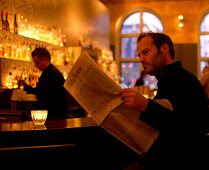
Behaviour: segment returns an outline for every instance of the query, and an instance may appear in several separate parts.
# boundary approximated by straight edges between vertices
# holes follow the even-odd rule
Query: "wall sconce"
[[[183,28],[184,26],[184,21],[183,23],[184,16],[183,15],[179,15],[178,18],[178,27]]]

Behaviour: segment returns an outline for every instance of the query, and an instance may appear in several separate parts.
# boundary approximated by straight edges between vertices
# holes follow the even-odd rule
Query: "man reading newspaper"
[[[166,167],[168,169],[175,167],[189,165],[187,161],[194,160],[200,152],[200,138],[205,135],[205,116],[207,109],[207,101],[203,90],[198,80],[193,75],[182,68],[179,62],[174,62],[174,55],[173,44],[169,37],[163,34],[153,33],[148,34],[141,34],[138,39],[137,45],[137,49],[140,60],[146,72],[157,77],[158,81],[158,92],[154,100],[145,98],[144,96],[134,89],[122,89],[107,76],[90,57],[87,53],[82,53],[81,55],[73,66],[65,83],[65,87],[79,103],[91,116],[98,124],[111,134],[131,148],[140,155],[140,159],[139,163],[146,169],[161,168],[168,161],[172,167]]]
[[[203,89],[200,83],[196,77],[184,69],[182,67],[180,62],[174,62],[175,54],[173,43],[167,35],[160,33],[144,33],[139,36],[137,40],[137,50],[140,64],[142,63],[144,70],[147,74],[154,75],[158,81],[158,90],[157,94],[153,100],[145,98],[144,96],[134,89],[124,89],[120,91],[121,97],[124,101],[124,105],[134,110],[142,112],[139,119],[160,131],[160,133],[157,139],[148,151],[140,161],[145,169],[187,169],[197,166],[200,170],[204,162],[203,160],[204,156],[203,151],[207,150],[205,145],[204,147],[204,138],[208,132],[208,116],[207,99]],[[158,103],[155,99],[163,99],[170,103],[173,109],[173,110],[168,109]]]

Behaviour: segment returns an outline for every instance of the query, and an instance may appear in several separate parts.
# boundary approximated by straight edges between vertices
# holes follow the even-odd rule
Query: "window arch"
[[[209,10],[207,10],[205,14],[204,14],[202,19],[200,23],[199,32],[199,47],[198,64],[198,76],[201,76],[202,74],[203,69],[205,66],[209,66]]]
[[[116,26],[116,55],[118,67],[119,73],[120,71],[121,82],[121,86],[122,88],[129,87],[133,87],[136,81],[140,76],[140,71],[141,73],[142,68],[139,62],[138,61],[137,51],[136,46],[137,46],[136,42],[138,37],[140,33],[145,32],[163,32],[163,25],[160,19],[154,11],[150,9],[140,8],[134,8],[136,9],[132,9],[126,13],[117,21]],[[152,89],[156,88],[156,79],[152,76],[148,76],[145,80],[145,84],[143,85],[148,85]]]

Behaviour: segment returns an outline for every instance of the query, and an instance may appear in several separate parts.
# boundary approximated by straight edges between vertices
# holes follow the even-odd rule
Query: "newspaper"
[[[124,106],[120,96],[118,94],[119,90],[122,88],[119,86],[100,69],[93,59],[89,56],[87,52],[83,52],[77,60],[71,69],[67,79],[64,85],[67,90],[90,115],[99,125],[111,134],[131,148],[140,155],[148,151],[152,144],[158,136],[159,132],[155,129],[141,121],[139,119],[140,112],[134,111]]]

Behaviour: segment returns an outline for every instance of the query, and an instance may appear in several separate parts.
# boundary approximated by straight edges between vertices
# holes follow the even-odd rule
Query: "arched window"
[[[200,24],[200,29],[199,46],[199,64],[198,75],[201,76],[202,74],[203,69],[204,67],[209,65],[209,13],[206,13],[203,18]]]
[[[159,18],[155,13],[154,11],[148,9],[136,8],[138,9],[133,9],[131,10],[118,20],[116,28],[117,30],[117,34],[116,41],[117,39],[116,50],[117,62],[121,78],[121,86],[122,88],[129,87],[133,87],[136,81],[140,76],[140,73],[142,69],[138,60],[136,45],[137,47],[137,39],[140,33],[145,32],[163,32],[163,26]],[[156,82],[155,78],[151,76],[147,76],[145,80],[145,84],[143,85],[148,85],[152,89],[156,88]]]

